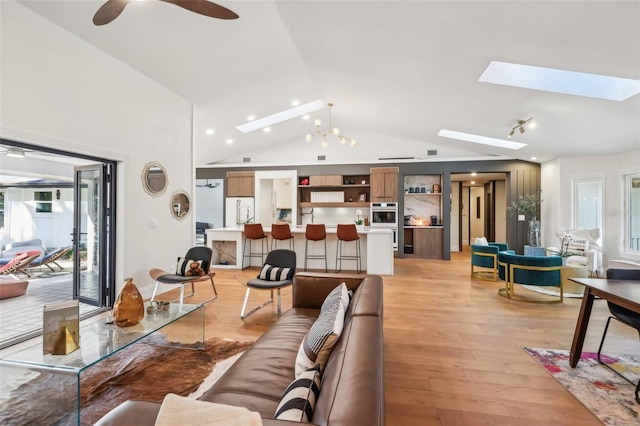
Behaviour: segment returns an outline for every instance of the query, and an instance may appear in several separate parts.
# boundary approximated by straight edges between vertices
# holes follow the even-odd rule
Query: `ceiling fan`
[[[199,14],[220,19],[237,19],[239,16],[234,12],[224,7],[206,0],[158,0],[175,5]],[[132,0],[109,0],[99,8],[93,18],[93,23],[98,26],[108,24],[118,17],[124,9]]]

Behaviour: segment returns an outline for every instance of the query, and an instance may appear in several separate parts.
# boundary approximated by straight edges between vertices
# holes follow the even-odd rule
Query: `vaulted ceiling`
[[[164,2],[153,0],[131,2],[116,20],[98,28],[91,20],[103,1],[22,1],[23,5],[194,103],[194,139],[200,164],[235,164],[250,156],[252,164],[314,164],[320,154],[333,163],[378,162],[380,158],[406,157],[417,160],[514,158],[542,162],[558,157],[606,155],[640,148],[640,94],[621,102],[491,84],[477,81],[492,60],[640,80],[640,3],[636,1],[266,1],[223,1],[218,3],[238,13],[238,20],[221,20],[202,16]],[[360,144],[354,149],[331,140],[328,148],[322,149],[318,140],[307,145],[303,137],[313,129],[313,118],[328,119],[327,109],[311,114],[311,120],[293,119],[273,126],[268,134],[261,130],[244,134],[235,129],[251,115],[260,118],[290,108],[294,99],[304,103],[319,99],[333,103],[333,125]],[[518,151],[439,137],[441,128],[505,140],[517,120],[533,117],[538,127],[512,139],[528,145]],[[437,150],[437,156],[427,156],[427,150]]]

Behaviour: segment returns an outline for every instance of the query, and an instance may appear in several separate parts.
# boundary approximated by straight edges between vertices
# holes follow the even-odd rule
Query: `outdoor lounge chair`
[[[26,251],[28,252],[17,253],[14,258],[4,265],[0,267],[0,274],[6,274],[11,276],[17,279],[15,274],[20,272],[25,274],[30,277],[29,273],[26,273],[25,268],[29,266],[36,258],[40,256],[40,251]]]
[[[52,264],[56,265],[61,271],[65,268],[59,265],[56,261],[68,254],[72,250],[71,246],[58,248],[46,254],[35,259],[28,267],[33,268],[41,266],[46,266],[53,272],[57,271],[50,265]]]

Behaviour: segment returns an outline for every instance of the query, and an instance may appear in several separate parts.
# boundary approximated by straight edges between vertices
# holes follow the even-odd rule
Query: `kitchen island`
[[[394,269],[393,233],[390,229],[364,228],[357,231],[360,237],[361,253],[361,263],[364,271],[369,274],[393,275]],[[212,267],[238,269],[242,268],[242,259],[244,235],[243,226],[233,227],[215,228],[206,230],[207,236],[206,240],[213,251]],[[304,269],[305,241],[305,226],[300,226],[291,229],[294,239],[295,250],[297,255],[297,267],[300,272]],[[329,272],[334,272],[337,245],[336,226],[327,226],[327,267]],[[324,271],[324,262],[311,258],[308,262],[308,269]],[[345,254],[355,254],[355,243],[346,243],[343,249]],[[343,261],[343,270],[356,270],[356,261]],[[259,258],[250,258],[252,267],[258,267],[262,265]],[[270,227],[266,226],[263,231],[268,235],[269,250],[271,246]],[[288,242],[277,241],[277,248],[289,248]],[[314,244],[314,254],[319,248],[320,244]],[[254,242],[254,252],[261,242]]]

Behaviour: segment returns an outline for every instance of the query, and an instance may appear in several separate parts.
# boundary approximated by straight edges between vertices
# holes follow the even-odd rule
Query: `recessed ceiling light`
[[[480,77],[479,81],[483,82],[567,94],[611,100],[622,101],[640,93],[640,80],[622,78],[533,66],[492,61]]]
[[[537,160],[537,157],[533,156],[529,158],[531,159],[529,160]]]
[[[208,130],[207,128],[205,133],[208,135],[213,135],[214,133],[214,129],[209,128]]]
[[[471,175],[471,176],[475,176],[474,177],[478,174],[476,172],[472,172]]]
[[[304,120],[308,120],[310,118],[310,114],[306,114],[302,116],[303,121]]]
[[[472,180],[473,181],[470,181],[471,184],[475,184],[476,182]]]
[[[232,144],[233,144],[234,140],[233,142],[233,139],[229,138],[225,140],[225,143],[229,145]]]
[[[256,116],[255,118],[255,115],[248,115],[247,118],[248,121],[252,121],[255,120]]]
[[[271,127],[266,127],[262,130],[266,133],[269,133],[271,131]]]
[[[294,107],[300,105],[300,101],[296,99],[294,99],[291,103],[292,106]]]
[[[236,126],[236,129],[244,133],[246,133],[282,122],[297,117],[325,108],[324,102],[320,100],[315,101],[297,106],[284,111],[279,112],[241,125]]]
[[[440,136],[475,143],[516,150],[528,145],[521,143],[515,142],[494,138],[487,137],[471,134],[448,130],[441,129],[437,135]]]

